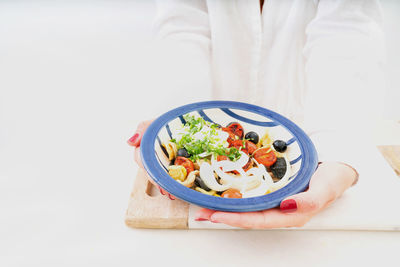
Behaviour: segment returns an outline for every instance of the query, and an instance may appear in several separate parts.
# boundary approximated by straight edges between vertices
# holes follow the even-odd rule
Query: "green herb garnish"
[[[191,155],[190,160],[195,161],[201,157],[199,155],[203,153],[215,155],[220,155],[227,156],[230,160],[235,161],[240,158],[241,154],[240,154],[238,149],[234,147],[226,148],[226,140],[221,140],[218,134],[219,125],[211,123],[206,121],[201,117],[197,118],[191,115],[187,114],[183,116],[186,122],[184,126],[183,134],[181,134],[181,138],[171,139],[171,142],[174,142],[177,146],[177,148],[185,148],[190,155]]]

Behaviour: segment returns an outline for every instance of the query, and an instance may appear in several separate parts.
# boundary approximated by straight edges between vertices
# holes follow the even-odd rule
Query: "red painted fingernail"
[[[129,137],[128,143],[132,145],[136,145],[136,141],[137,141],[140,135],[139,133],[135,133],[130,139]]]
[[[280,206],[280,210],[283,212],[293,212],[297,210],[297,204],[295,200],[293,199],[289,199],[282,202],[281,202]]]
[[[168,193],[168,197],[172,200],[175,200],[175,197],[169,194]]]
[[[164,195],[165,195],[165,194],[161,188],[162,187],[158,186],[159,189],[161,194]]]
[[[205,221],[210,219],[202,216],[198,216],[194,219],[197,221]]]

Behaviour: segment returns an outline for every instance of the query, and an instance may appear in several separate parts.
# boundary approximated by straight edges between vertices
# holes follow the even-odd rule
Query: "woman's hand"
[[[128,139],[127,143],[131,146],[135,147],[135,161],[139,166],[140,168],[144,169],[141,159],[140,154],[140,145],[142,137],[146,130],[152,122],[152,120],[147,120],[149,121],[142,121],[138,126],[135,133],[132,137]],[[166,195],[172,200],[176,198],[172,195],[171,195],[159,186],[149,177],[150,182],[154,185],[158,187],[161,193],[161,194]]]
[[[214,211],[207,209],[200,209],[195,216],[197,221],[208,220],[215,223],[224,223],[232,226],[246,228],[256,228],[260,229],[265,228],[298,227],[302,227],[316,214],[323,210],[339,197],[348,188],[355,182],[358,176],[355,170],[345,164],[334,162],[325,162],[320,164],[310,181],[309,187],[307,191],[289,197],[282,201],[279,208],[256,212],[246,212],[242,213]]]

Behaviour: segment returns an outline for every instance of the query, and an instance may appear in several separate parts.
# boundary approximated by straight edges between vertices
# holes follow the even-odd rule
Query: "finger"
[[[128,142],[128,145],[135,147],[139,146],[141,141],[142,134],[138,132],[136,132],[132,137],[128,139],[127,144]]]
[[[149,126],[151,124],[152,120],[147,120],[149,121],[143,121],[140,123],[139,124],[134,134],[131,138],[128,139],[127,143],[131,146],[137,147],[140,146],[140,143],[143,135],[146,130]]]
[[[283,200],[280,205],[280,211],[287,213],[294,213],[292,212],[301,213],[308,213],[312,214],[316,213],[320,211],[326,207],[336,199],[336,193],[334,188],[328,183],[327,183],[322,186],[310,186],[308,190],[304,192],[291,196]]]
[[[298,213],[290,214],[284,213],[277,209],[273,209],[269,210],[256,212],[234,213],[235,212],[216,212],[211,215],[210,220],[213,222],[223,223],[235,227],[258,229],[268,229],[286,227],[301,227],[308,221],[310,217],[304,214],[296,214]]]
[[[353,184],[357,176],[357,174],[354,169],[353,169],[347,165],[341,163],[335,162],[323,162],[319,167],[315,173],[310,181],[310,188],[313,190],[319,188],[325,188],[330,187],[334,192],[338,196],[342,194],[345,190]]]
[[[162,195],[166,195],[166,191],[159,186],[157,186],[160,191],[160,192]]]
[[[325,190],[319,189],[317,190],[311,190],[291,196],[287,199],[283,200],[280,205],[280,211],[287,213],[293,213],[293,212],[306,214],[307,213],[313,214],[320,211],[326,207],[335,200],[335,194],[330,190]]]
[[[164,195],[168,196],[169,199],[174,200],[176,199],[176,197],[170,194],[165,190],[161,188],[161,187],[157,185],[158,189],[159,189],[161,194]]]
[[[204,208],[203,208],[199,210],[195,213],[195,220],[198,221],[210,220],[211,215],[216,212],[216,211]]]

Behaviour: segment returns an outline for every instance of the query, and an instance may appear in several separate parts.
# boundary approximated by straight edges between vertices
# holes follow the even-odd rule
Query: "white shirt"
[[[377,0],[266,0],[261,14],[259,0],[167,0],[159,0],[157,8],[156,29],[164,50],[169,58],[170,72],[177,72],[187,81],[182,89],[189,86],[203,92],[210,90],[214,99],[241,101],[259,105],[275,111],[291,119],[302,127],[311,136],[318,150],[320,161],[329,160],[345,162],[355,167],[362,156],[361,152],[368,142],[364,137],[368,135],[368,125],[371,119],[380,115],[382,111],[383,91],[385,87],[383,71],[384,53],[384,41],[381,26],[381,10]]]

